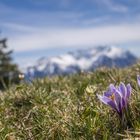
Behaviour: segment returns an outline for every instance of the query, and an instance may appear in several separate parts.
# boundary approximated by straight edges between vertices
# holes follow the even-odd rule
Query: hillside
[[[137,83],[136,79],[136,75],[140,73],[140,65],[138,64],[131,67],[122,69],[110,69],[102,68],[97,70],[93,73],[82,73],[69,76],[60,76],[49,78],[39,79],[29,84],[24,84],[22,83],[18,86],[9,89],[1,94],[0,99],[0,139],[3,140],[5,139],[10,140],[49,140],[87,140],[98,139],[96,140],[105,139],[105,140],[112,139],[118,140],[128,138],[140,137],[140,88]],[[131,112],[131,119],[130,117],[131,124],[124,128],[120,125],[118,116],[115,111],[108,106],[100,102],[96,95],[101,94],[105,91],[110,83],[118,85],[121,81],[132,85],[133,91],[129,103]]]

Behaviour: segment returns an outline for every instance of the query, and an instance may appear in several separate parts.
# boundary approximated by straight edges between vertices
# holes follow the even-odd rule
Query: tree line
[[[10,85],[19,83],[19,78],[18,76],[20,72],[17,65],[14,63],[13,62],[12,55],[13,51],[12,50],[8,50],[7,42],[7,38],[1,38],[0,41],[0,89],[4,89],[10,86]]]

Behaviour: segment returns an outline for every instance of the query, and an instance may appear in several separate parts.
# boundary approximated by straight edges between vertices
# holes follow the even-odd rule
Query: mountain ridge
[[[121,68],[132,65],[133,64],[137,61],[137,59],[130,51],[124,50],[120,48],[113,46],[100,46],[98,47],[91,48],[80,50],[78,50],[74,52],[69,52],[65,54],[53,57],[47,58],[44,57],[39,59],[34,66],[32,66],[28,67],[26,71],[26,75],[33,78],[49,76],[58,75],[62,75],[73,74],[81,71],[85,71],[85,72],[89,71],[93,71],[100,67],[104,66],[109,67],[119,67]]]

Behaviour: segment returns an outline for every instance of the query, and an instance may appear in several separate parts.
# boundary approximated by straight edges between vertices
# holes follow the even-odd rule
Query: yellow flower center
[[[110,96],[108,97],[114,101],[115,99],[115,95],[113,94]]]

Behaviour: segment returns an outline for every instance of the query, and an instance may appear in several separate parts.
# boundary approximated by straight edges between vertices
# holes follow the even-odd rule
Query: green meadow
[[[21,82],[21,84],[10,88],[0,93],[0,140],[95,140],[105,140],[136,139],[140,139],[140,87],[138,86],[136,77],[140,72],[140,65],[138,64],[133,66],[122,69],[112,68],[113,69],[103,68],[98,69],[94,72],[88,73],[81,73],[69,76],[65,76],[47,77],[43,79],[36,79],[31,83],[27,83]],[[128,126],[124,128],[121,126],[118,114],[114,110],[108,106],[103,104],[97,97],[97,93],[98,94],[102,95],[104,91],[106,91],[110,83],[112,83],[118,86],[120,82],[124,82],[125,84],[130,83],[133,89],[132,94],[129,101],[131,126]]]

